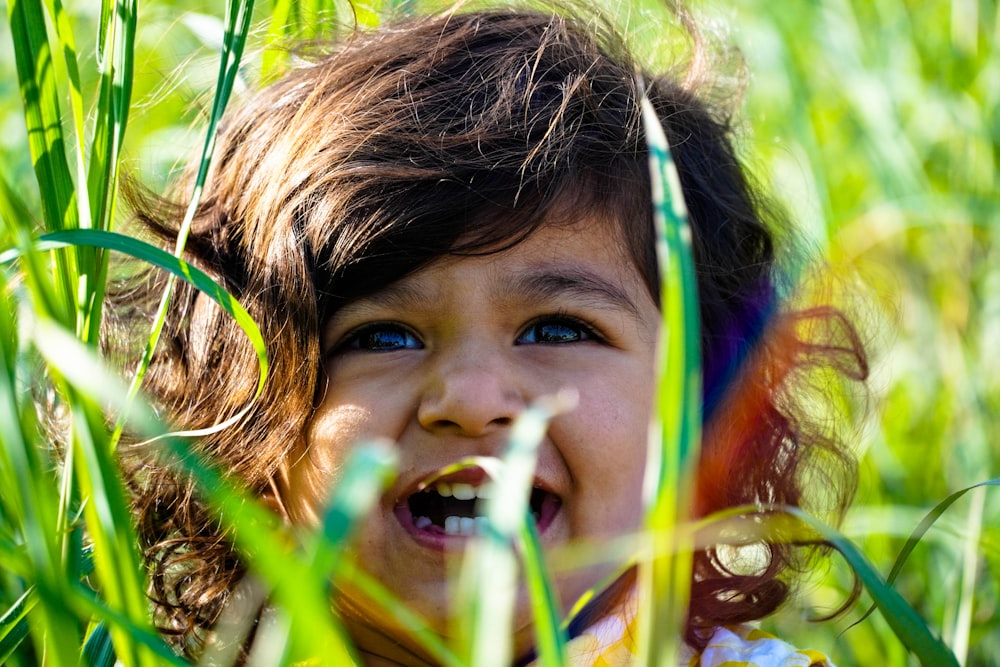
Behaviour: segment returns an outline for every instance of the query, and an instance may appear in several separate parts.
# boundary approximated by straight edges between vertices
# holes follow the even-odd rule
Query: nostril
[[[514,418],[506,417],[498,417],[487,421],[482,427],[478,427],[467,420],[459,420],[439,419],[429,423],[427,427],[433,430],[438,429],[445,431],[459,431],[471,435],[476,435],[499,428],[508,428],[514,423]]]
[[[484,435],[497,429],[509,428],[520,411],[524,409],[524,401],[519,392],[513,391],[509,384],[510,380],[502,373],[495,372],[487,373],[466,371],[444,374],[440,381],[432,384],[421,398],[417,414],[419,422],[427,429],[454,432],[473,437]]]

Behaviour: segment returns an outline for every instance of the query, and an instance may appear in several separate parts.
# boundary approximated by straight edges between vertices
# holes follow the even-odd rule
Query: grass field
[[[114,458],[116,435],[106,422],[126,400],[128,379],[115,379],[95,354],[108,257],[108,238],[73,236],[68,249],[27,251],[42,233],[77,229],[114,230],[126,215],[116,200],[118,174],[128,172],[156,189],[164,187],[189,157],[199,151],[229,89],[234,99],[282,67],[280,54],[264,49],[269,39],[312,36],[311,10],[345,17],[345,5],[320,2],[257,2],[218,3],[217,15],[190,1],[112,2],[5,0],[7,21],[0,25],[0,282],[0,358],[0,664],[108,664],[110,645],[126,666],[178,662],[151,631],[133,530]],[[863,467],[857,500],[840,530],[884,578],[928,511],[960,491],[1000,476],[1000,49],[1000,7],[995,0],[824,0],[796,3],[715,0],[691,5],[734,76],[746,65],[747,78],[720,79],[720,91],[738,91],[744,156],[861,306],[874,350],[873,396],[864,407],[845,400],[844,410],[864,410],[867,426],[856,440]],[[844,666],[941,664],[921,641],[939,635],[958,664],[987,667],[1000,657],[1000,493],[988,484],[957,497],[923,536],[893,580],[905,609],[874,586],[875,595],[887,608],[854,625],[873,601],[869,590],[847,614],[831,622],[806,622],[842,604],[853,583],[850,564],[835,554],[802,585],[797,600],[764,625],[789,641],[823,648]],[[305,657],[322,641],[348,651],[322,590],[346,527],[316,537],[290,560],[276,547],[284,534],[254,504],[222,485],[215,470],[188,462],[260,558],[261,571],[287,611],[287,634],[275,643],[280,662]],[[59,468],[45,444],[34,405],[50,396],[50,385],[71,419],[67,467]],[[665,12],[649,0],[613,8],[631,27],[634,46],[653,61],[661,51],[656,21]],[[358,484],[371,490],[388,464],[377,447],[358,458]],[[457,651],[451,664],[467,663],[490,633],[473,623],[469,648]],[[136,407],[129,426],[148,435],[163,433],[153,416]],[[356,18],[372,24],[394,4],[387,0]],[[179,274],[185,268],[169,255],[145,258]],[[926,637],[908,624],[910,606],[931,628]],[[243,66],[219,69],[222,49],[229,49]],[[552,659],[559,664],[559,632],[551,627]],[[393,11],[414,11],[420,2],[400,2]],[[910,627],[916,655],[903,645]],[[142,253],[139,243],[124,243],[125,252]],[[240,307],[217,295],[238,316]]]

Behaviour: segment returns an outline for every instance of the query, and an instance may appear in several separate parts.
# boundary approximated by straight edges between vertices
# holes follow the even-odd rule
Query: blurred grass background
[[[747,123],[752,127],[754,159],[761,161],[774,189],[834,266],[857,271],[876,307],[871,314],[876,367],[873,423],[859,444],[864,455],[859,497],[844,529],[885,572],[924,509],[957,490],[998,475],[1000,400],[1000,181],[997,170],[1000,148],[1000,13],[997,3],[960,0],[950,2],[828,0],[799,3],[740,2],[735,8],[712,5],[745,54],[752,77],[746,99]],[[994,491],[973,491],[952,507],[907,563],[896,586],[969,665],[994,665],[1000,655],[1000,617],[997,613],[1000,552],[997,548],[1000,496]],[[841,665],[906,664],[899,646],[876,616],[838,638],[833,650]],[[826,581],[806,589],[813,614],[834,607],[848,578],[834,570]],[[781,632],[830,633],[830,628],[803,625],[798,614],[787,613],[777,621]]]
[[[995,0],[820,0],[777,3],[764,0],[692,2],[692,10],[724,41],[738,46],[751,74],[742,107],[746,156],[835,269],[858,278],[874,332],[875,390],[871,423],[857,443],[864,460],[858,498],[844,528],[884,574],[925,511],[952,492],[1000,474],[997,422],[1000,418],[1000,122],[1000,7]],[[195,0],[148,0],[139,6],[133,105],[125,142],[123,168],[155,187],[162,187],[198,146],[217,72],[223,18]],[[1000,655],[1000,533],[1000,491],[974,491],[957,502],[914,552],[896,583],[903,596],[941,633],[965,665],[993,666]],[[912,663],[878,614],[844,633],[869,602],[863,596],[856,610],[834,623],[810,624],[805,619],[837,608],[851,586],[850,574],[833,556],[828,568],[803,585],[800,600],[766,624],[783,637],[833,652],[839,665],[906,665]],[[0,22],[0,170],[34,211],[41,208],[28,153],[8,23]],[[97,2],[66,2],[75,30],[85,92],[94,89]],[[637,40],[649,38],[641,16],[655,4],[647,0],[629,4]],[[246,82],[255,80],[259,52],[247,57]],[[260,0],[259,14],[266,16],[271,4]],[[0,230],[0,247],[12,244]],[[263,26],[254,39],[263,42]]]

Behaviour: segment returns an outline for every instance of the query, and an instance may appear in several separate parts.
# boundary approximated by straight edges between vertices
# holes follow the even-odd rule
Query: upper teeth
[[[438,482],[433,487],[436,492],[443,497],[453,497],[459,500],[468,500],[488,498],[492,495],[492,485],[474,486],[471,484]]]

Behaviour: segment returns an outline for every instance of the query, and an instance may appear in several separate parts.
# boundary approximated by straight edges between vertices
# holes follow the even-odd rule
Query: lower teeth
[[[453,515],[445,517],[443,527],[444,534],[451,536],[465,536],[469,537],[485,533],[487,519],[483,516],[471,517],[462,517]],[[427,516],[417,516],[414,521],[415,526],[421,530],[427,530],[431,528],[436,524]]]

